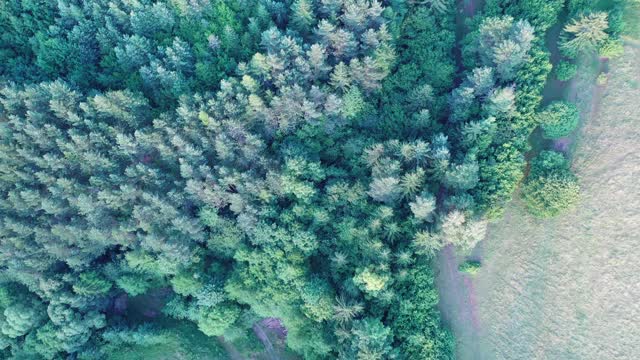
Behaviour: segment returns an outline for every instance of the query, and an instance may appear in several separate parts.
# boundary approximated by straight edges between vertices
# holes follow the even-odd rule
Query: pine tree
[[[414,201],[410,202],[409,204],[411,211],[416,219],[419,221],[431,221],[431,220],[436,209],[436,202],[434,196],[426,193],[422,193],[421,195],[415,197]]]
[[[351,80],[348,68],[343,62],[339,62],[334,68],[331,74],[330,79],[330,84],[335,88],[340,90],[344,93],[351,85]]]
[[[608,29],[608,17],[607,13],[601,12],[597,12],[586,15],[582,15],[574,19],[564,27],[565,38],[560,46],[565,53],[574,57],[578,54],[583,52],[596,50],[600,44],[608,38],[608,34],[604,31]]]
[[[291,23],[295,29],[299,31],[303,35],[307,35],[311,33],[311,30],[314,26],[316,21],[316,17],[313,10],[312,3],[308,0],[295,0],[291,6],[292,13],[291,18]]]
[[[495,85],[494,72],[493,68],[489,67],[483,67],[481,68],[474,68],[471,73],[467,75],[467,81],[471,84],[473,88],[475,93],[481,96],[485,96],[488,95]]]
[[[333,317],[335,321],[342,325],[345,325],[352,321],[359,315],[364,311],[364,306],[359,303],[350,303],[346,301],[343,297],[336,298],[336,303],[333,308],[334,309],[334,313]]]

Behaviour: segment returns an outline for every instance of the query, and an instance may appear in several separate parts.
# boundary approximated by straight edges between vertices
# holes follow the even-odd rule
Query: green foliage
[[[532,162],[530,173],[522,189],[522,195],[529,211],[534,215],[538,217],[553,217],[575,206],[579,200],[580,188],[577,179],[570,171],[567,163],[562,154],[551,151],[542,151]]]
[[[93,271],[79,274],[79,280],[73,285],[73,289],[76,294],[86,296],[90,296],[103,295],[109,291],[112,286],[111,282],[104,278],[98,273]]]
[[[131,360],[143,358],[148,359],[163,359],[178,358],[192,360],[221,360],[229,358],[221,343],[209,338],[197,329],[195,325],[185,323],[167,322],[159,326],[143,325],[130,328],[115,327],[107,329],[102,335],[107,344],[100,349],[100,353],[107,359],[114,360]],[[83,359],[88,359],[96,358],[97,354],[88,353]]]
[[[81,86],[100,89],[127,88],[144,91],[161,107],[176,103],[182,93],[216,87],[221,79],[233,73],[237,64],[245,60],[257,50],[261,32],[271,26],[271,19],[262,5],[248,6],[240,1],[215,1],[191,4],[165,1],[150,3],[113,3],[96,0],[78,5],[70,5],[65,1],[53,5],[48,2],[37,2],[21,6],[12,5],[2,11],[2,26],[8,35],[2,38],[7,47],[14,49],[11,56],[20,62],[13,68],[32,66],[31,70],[7,73],[12,80],[32,79],[40,81],[62,78]],[[20,16],[26,11],[33,12],[33,16]]]
[[[211,308],[202,308],[198,316],[198,327],[202,332],[208,336],[221,336],[237,319],[240,314],[240,308],[234,304],[221,304]]]
[[[419,6],[412,9],[401,24],[397,47],[402,50],[398,55],[397,68],[383,83],[383,90],[380,96],[380,127],[386,138],[420,134],[426,135],[438,131],[437,119],[445,109],[442,94],[449,91],[453,84],[455,69],[455,63],[451,50],[455,45],[454,13],[450,10],[442,14],[431,10],[426,6]],[[431,87],[431,95],[426,97],[423,91]],[[420,101],[416,102],[416,94]]]
[[[149,290],[153,288],[158,287],[160,284],[158,280],[154,278],[144,274],[134,273],[124,274],[118,277],[116,281],[117,286],[128,294],[132,296],[140,295],[145,293]]]
[[[346,118],[351,119],[356,117],[363,111],[365,107],[365,103],[362,94],[358,88],[354,87],[346,92],[345,96],[343,98],[343,105],[342,112]]]
[[[543,134],[545,138],[556,139],[569,135],[578,125],[580,118],[579,110],[577,108],[574,104],[564,101],[557,101],[548,105],[543,111],[539,113],[539,121],[543,130]]]
[[[461,190],[468,190],[476,186],[479,180],[478,173],[479,167],[476,161],[467,160],[462,164],[455,165],[450,168],[445,175],[444,182],[450,188]]]
[[[351,358],[367,360],[382,359],[387,358],[390,354],[392,349],[391,346],[392,336],[391,329],[385,327],[379,319],[369,318],[354,321],[350,331],[351,341],[351,346],[339,355],[344,358]]]
[[[596,81],[597,85],[602,86],[606,86],[608,82],[608,75],[605,73],[600,73],[596,79]]]
[[[150,324],[146,324],[135,328],[111,328],[107,330],[102,334],[102,338],[106,340],[113,345],[125,345],[152,346],[156,346],[166,342],[170,339],[169,334],[153,328]]]
[[[353,280],[355,285],[368,294],[375,296],[379,294],[385,287],[388,281],[390,280],[388,275],[382,274],[378,274],[370,269],[365,269],[356,272],[356,275]]]
[[[575,179],[571,177],[558,175],[551,175],[543,177],[539,177],[536,179],[530,179],[523,188],[523,196],[530,212],[534,215],[540,217],[553,217],[574,206],[578,202],[580,189]]]
[[[198,278],[200,276],[197,274],[182,273],[178,274],[171,279],[170,282],[174,291],[178,294],[185,296],[194,295],[204,286]]]
[[[402,48],[406,46],[399,61],[398,73],[404,73],[407,69],[411,69],[419,76],[415,79],[419,82],[425,81],[423,77],[428,76],[430,85],[437,89],[445,89],[451,86],[451,76],[455,70],[450,53],[455,38],[451,12],[443,15],[428,10],[420,6],[404,20],[402,27],[402,34],[398,45]],[[413,64],[409,63],[413,59]],[[420,61],[415,62],[416,58]]]
[[[382,178],[378,178],[374,179],[370,185],[370,189],[368,193],[371,197],[377,201],[391,203],[400,198],[401,192],[400,184],[400,180],[394,177],[386,177]]]
[[[535,37],[534,32],[534,28],[525,20],[516,21],[510,16],[484,18],[478,30],[477,43],[474,44],[475,50],[483,65],[493,67],[498,78],[505,81],[513,80],[519,67],[527,60],[527,54],[532,47],[532,43]]]
[[[617,40],[607,39],[600,47],[599,51],[599,55],[604,58],[613,58],[620,57],[624,52],[624,48],[622,40]]]
[[[325,282],[317,278],[307,283],[305,287],[302,291],[301,297],[303,302],[302,311],[307,317],[319,322],[331,319],[332,318],[333,312],[333,302],[330,296],[332,294],[330,286]]]
[[[459,265],[458,270],[461,272],[471,275],[475,275],[479,271],[481,267],[481,262],[472,260],[468,260]]]
[[[0,330],[5,335],[10,338],[16,338],[26,334],[42,321],[42,314],[41,312],[43,309],[41,305],[32,302],[31,304],[16,303],[9,306],[4,309],[2,322]]]
[[[454,149],[464,149],[467,153],[456,154],[459,158],[473,156],[477,161],[477,180],[471,175],[475,172],[469,172],[468,183],[463,186],[470,194],[457,194],[445,203],[460,209],[473,209],[479,214],[496,217],[501,215],[504,204],[508,201],[523,175],[524,163],[523,153],[527,148],[527,138],[537,125],[536,110],[542,98],[542,91],[551,67],[548,54],[542,49],[534,28],[525,20],[516,20],[505,13],[520,17],[528,11],[534,11],[526,16],[546,26],[555,19],[559,10],[558,4],[549,4],[548,8],[538,2],[524,2],[520,5],[499,1],[490,1],[487,5],[487,17],[478,19],[473,31],[465,38],[462,51],[463,62],[467,69],[466,75],[459,87],[453,90],[449,102],[451,112],[448,120],[454,130],[449,133]],[[452,170],[449,181],[464,174],[461,168]],[[537,13],[536,8],[545,10],[546,20],[532,15]]]
[[[539,32],[544,32],[555,24],[565,4],[565,0],[523,0],[515,2],[506,0],[488,0],[485,5],[485,11],[490,16],[494,16],[502,13],[518,18],[522,18],[528,20]]]
[[[399,300],[391,307],[390,316],[396,336],[399,340],[398,344],[401,354],[407,359],[432,359],[453,358],[455,342],[452,334],[442,328],[439,313],[437,309],[439,298],[434,285],[434,276],[430,267],[426,264],[421,264],[411,269],[407,277],[409,281],[399,286]]]
[[[506,201],[510,200],[512,195],[523,176],[525,163],[523,155],[515,148],[510,144],[505,144],[496,150],[493,156],[480,163],[480,181],[479,185],[474,193],[481,210],[485,211],[492,217],[500,216],[502,212],[502,207]]]
[[[456,63],[456,3],[450,0],[394,1],[231,0],[80,1],[0,1],[0,117],[0,267],[4,273],[0,290],[0,357],[103,359],[229,359],[218,338],[245,359],[296,355],[306,359],[452,359],[455,340],[441,325],[433,276],[428,263],[444,245],[469,250],[485,235],[487,216],[497,216],[523,176],[527,136],[536,124],[535,113],[551,66],[542,45],[543,31],[554,23],[563,1],[488,1],[485,17],[470,21],[460,64]],[[600,54],[615,55],[623,17],[609,11],[609,40],[598,43]],[[267,355],[261,342],[275,344]],[[579,6],[571,2],[571,17]]]
[[[573,20],[564,27],[564,39],[560,46],[562,50],[567,56],[574,57],[584,52],[595,51],[608,39],[608,35],[605,30],[608,28],[608,14],[603,12],[595,12],[587,15],[581,15]]]
[[[292,13],[291,18],[291,23],[294,29],[298,30],[301,34],[309,34],[316,21],[311,2],[307,0],[295,0],[291,6]]]
[[[576,64],[566,61],[562,61],[557,65],[556,72],[556,78],[561,81],[566,81],[570,80],[576,76],[578,67]]]
[[[436,208],[436,202],[435,197],[429,194],[423,194],[416,197],[413,202],[409,203],[411,211],[416,219],[420,221],[430,221]]]
[[[553,151],[543,151],[531,161],[530,168],[530,174],[545,174],[551,172],[564,172],[569,170],[569,164],[565,158],[563,154]]]
[[[445,244],[451,244],[464,251],[472,250],[479,241],[483,239],[486,233],[487,222],[483,220],[473,219],[458,210],[455,210],[450,212],[443,218],[441,226],[442,237]]]

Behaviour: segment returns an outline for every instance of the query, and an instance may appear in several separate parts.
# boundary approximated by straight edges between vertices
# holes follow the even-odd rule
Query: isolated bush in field
[[[458,270],[461,272],[466,273],[470,275],[474,275],[479,271],[481,267],[481,262],[472,260],[468,260],[463,263],[459,265]]]
[[[568,56],[574,57],[581,53],[597,50],[602,43],[608,39],[608,35],[605,31],[608,27],[608,14],[603,12],[597,12],[586,15],[582,15],[578,18],[574,19],[564,27],[563,41],[560,46],[561,50]]]
[[[522,196],[530,213],[538,217],[553,217],[572,207],[578,202],[580,193],[580,188],[576,177],[570,171],[567,163],[562,154],[552,151],[544,151],[532,161],[530,174],[522,190]]]
[[[544,133],[543,135],[545,138],[554,139],[563,137],[568,135],[577,127],[580,117],[578,109],[574,104],[564,101],[556,101],[547,106],[539,115],[539,120]]]
[[[561,61],[558,65],[556,71],[556,78],[561,81],[567,81],[571,79],[576,76],[577,70],[577,65],[566,61]]]
[[[608,81],[608,76],[606,73],[602,73],[597,77],[596,81],[599,86],[603,86],[607,85]]]

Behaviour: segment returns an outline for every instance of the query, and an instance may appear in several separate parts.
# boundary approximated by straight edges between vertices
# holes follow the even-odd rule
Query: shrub
[[[607,85],[608,81],[608,76],[606,73],[602,73],[597,77],[596,81],[599,86],[603,86]]]
[[[622,41],[618,40],[609,39],[599,48],[599,55],[604,58],[616,58],[620,56],[624,53],[624,49]]]
[[[202,332],[208,336],[219,336],[223,335],[225,330],[227,329],[236,321],[240,314],[240,309],[237,305],[230,303],[210,308],[201,308],[197,320],[198,327]]]
[[[481,267],[481,262],[472,260],[468,260],[463,263],[459,265],[458,269],[459,271],[470,275],[474,275],[478,272]]]
[[[543,151],[531,161],[530,172],[531,176],[536,175],[546,174],[554,172],[569,172],[569,165],[563,154],[555,151]]]
[[[567,81],[571,79],[576,75],[577,71],[577,65],[566,61],[561,61],[558,65],[556,71],[556,78],[561,81]]]
[[[570,171],[567,163],[562,154],[552,151],[544,151],[532,161],[530,174],[522,190],[522,196],[530,213],[535,216],[543,218],[555,216],[572,207],[578,202],[579,198],[580,188],[576,177]]]
[[[553,217],[572,207],[578,202],[580,189],[576,179],[572,176],[563,176],[555,174],[550,176],[542,176],[528,181],[523,188],[523,197],[530,213],[538,217]]]
[[[170,282],[174,291],[179,294],[185,296],[192,295],[202,288],[202,284],[200,280],[192,275],[186,274],[178,274],[171,279]]]
[[[387,283],[390,279],[388,275],[380,275],[374,272],[369,269],[365,269],[359,272],[353,279],[354,283],[362,290],[369,294],[375,295],[384,289]]]
[[[543,130],[543,135],[545,138],[554,139],[566,136],[572,132],[577,127],[579,120],[579,112],[577,108],[574,104],[564,101],[556,101],[547,106],[539,115],[539,121]]]

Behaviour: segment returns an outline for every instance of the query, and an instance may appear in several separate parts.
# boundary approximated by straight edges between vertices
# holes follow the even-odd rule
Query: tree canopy
[[[307,359],[453,359],[456,341],[441,321],[431,260],[446,245],[468,252],[485,236],[488,220],[499,216],[525,174],[529,135],[539,123],[551,138],[575,128],[576,111],[565,103],[539,111],[542,89],[552,68],[542,40],[562,9],[563,2],[488,0],[484,13],[468,22],[468,34],[456,29],[456,6],[452,0],[401,1],[351,0],[91,0],[27,1],[9,0],[0,3],[0,175],[0,357],[10,359],[115,359],[142,358],[229,359],[231,354],[256,359],[266,350]],[[542,216],[552,215],[577,201],[577,184],[558,154],[544,154],[534,161],[523,191],[530,208]],[[577,20],[566,27],[565,50],[574,53],[591,46],[605,52],[617,26],[608,14],[573,12]],[[269,337],[282,339],[286,346],[270,349]]]

